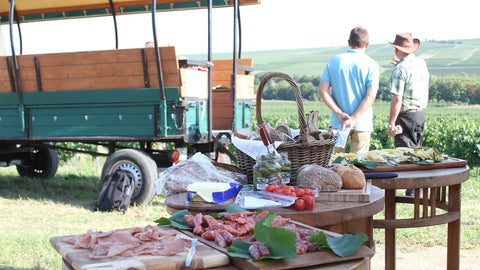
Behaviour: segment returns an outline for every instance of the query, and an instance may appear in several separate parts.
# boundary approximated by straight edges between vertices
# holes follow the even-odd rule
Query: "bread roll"
[[[335,172],[331,169],[322,167],[322,166],[315,164],[307,164],[299,168],[297,174],[297,185],[301,186],[310,187],[316,187],[320,191],[337,191],[342,188],[342,180],[340,176]]]
[[[254,131],[244,128],[237,128],[234,134],[238,137],[242,139],[249,139],[250,136],[255,133]]]
[[[351,164],[346,165],[336,164],[338,165],[334,165],[333,170],[341,177],[342,181],[342,187],[346,189],[355,189],[362,188],[365,186],[366,182],[365,176],[363,172],[358,168]]]

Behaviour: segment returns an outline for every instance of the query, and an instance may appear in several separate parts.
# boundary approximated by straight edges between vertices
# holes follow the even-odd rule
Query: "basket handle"
[[[256,100],[256,112],[257,126],[263,125],[263,120],[261,116],[261,98],[263,90],[268,80],[275,78],[280,78],[286,80],[290,84],[293,89],[295,95],[297,106],[298,111],[299,127],[300,131],[299,140],[301,141],[302,145],[306,147],[308,145],[307,138],[307,126],[306,121],[303,104],[303,101],[300,90],[298,86],[294,80],[287,74],[282,73],[278,72],[272,72],[264,76],[260,83],[257,91]]]

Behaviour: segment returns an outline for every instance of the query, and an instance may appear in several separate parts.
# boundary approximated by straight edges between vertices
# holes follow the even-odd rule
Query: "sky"
[[[347,0],[262,0],[260,5],[242,6],[240,10],[242,30],[242,52],[255,51],[338,46],[347,46],[348,34],[353,27],[362,26],[369,30],[371,44],[386,44],[394,39],[396,33],[409,32],[421,40],[431,39],[442,40],[480,38],[480,31],[476,28],[478,12],[475,1],[467,0],[404,0],[400,1],[382,0],[367,0],[363,1]],[[115,42],[112,17],[93,19],[81,19],[22,24],[23,54],[73,51],[115,49]],[[193,54],[207,52],[207,10],[186,11],[162,12],[157,13],[157,39],[161,45],[176,45],[177,54]],[[134,48],[143,47],[146,41],[153,40],[150,14],[116,16],[119,32],[119,48]],[[233,47],[233,8],[217,8],[213,10],[212,52],[231,52]],[[8,26],[2,26],[0,31],[4,54],[10,52],[9,31]],[[17,54],[19,41],[15,41]]]

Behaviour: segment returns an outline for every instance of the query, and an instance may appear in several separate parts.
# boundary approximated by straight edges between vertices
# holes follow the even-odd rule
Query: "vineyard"
[[[466,106],[453,106],[442,104],[430,104],[425,111],[426,123],[426,129],[423,144],[424,146],[433,147],[450,156],[467,160],[470,167],[480,166],[480,161],[479,151],[475,145],[480,142],[480,133],[479,129],[480,121],[480,107]],[[287,123],[291,128],[298,129],[298,111],[297,103],[292,101],[267,101],[263,100],[261,107],[261,115],[263,120],[274,126],[280,123]],[[387,133],[387,125],[389,114],[389,109],[390,103],[386,102],[376,102],[373,107],[374,109],[374,130],[372,134],[370,150],[393,148],[393,138],[389,137]],[[330,109],[322,102],[303,102],[305,114],[311,111],[319,111],[319,121],[318,125],[320,129],[328,129],[330,118]]]

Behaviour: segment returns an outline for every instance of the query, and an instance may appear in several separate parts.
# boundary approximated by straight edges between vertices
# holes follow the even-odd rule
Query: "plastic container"
[[[267,185],[272,184],[276,184],[281,185],[281,167],[275,155],[262,155],[256,158],[256,163],[253,168],[253,182],[254,190],[263,191]]]

